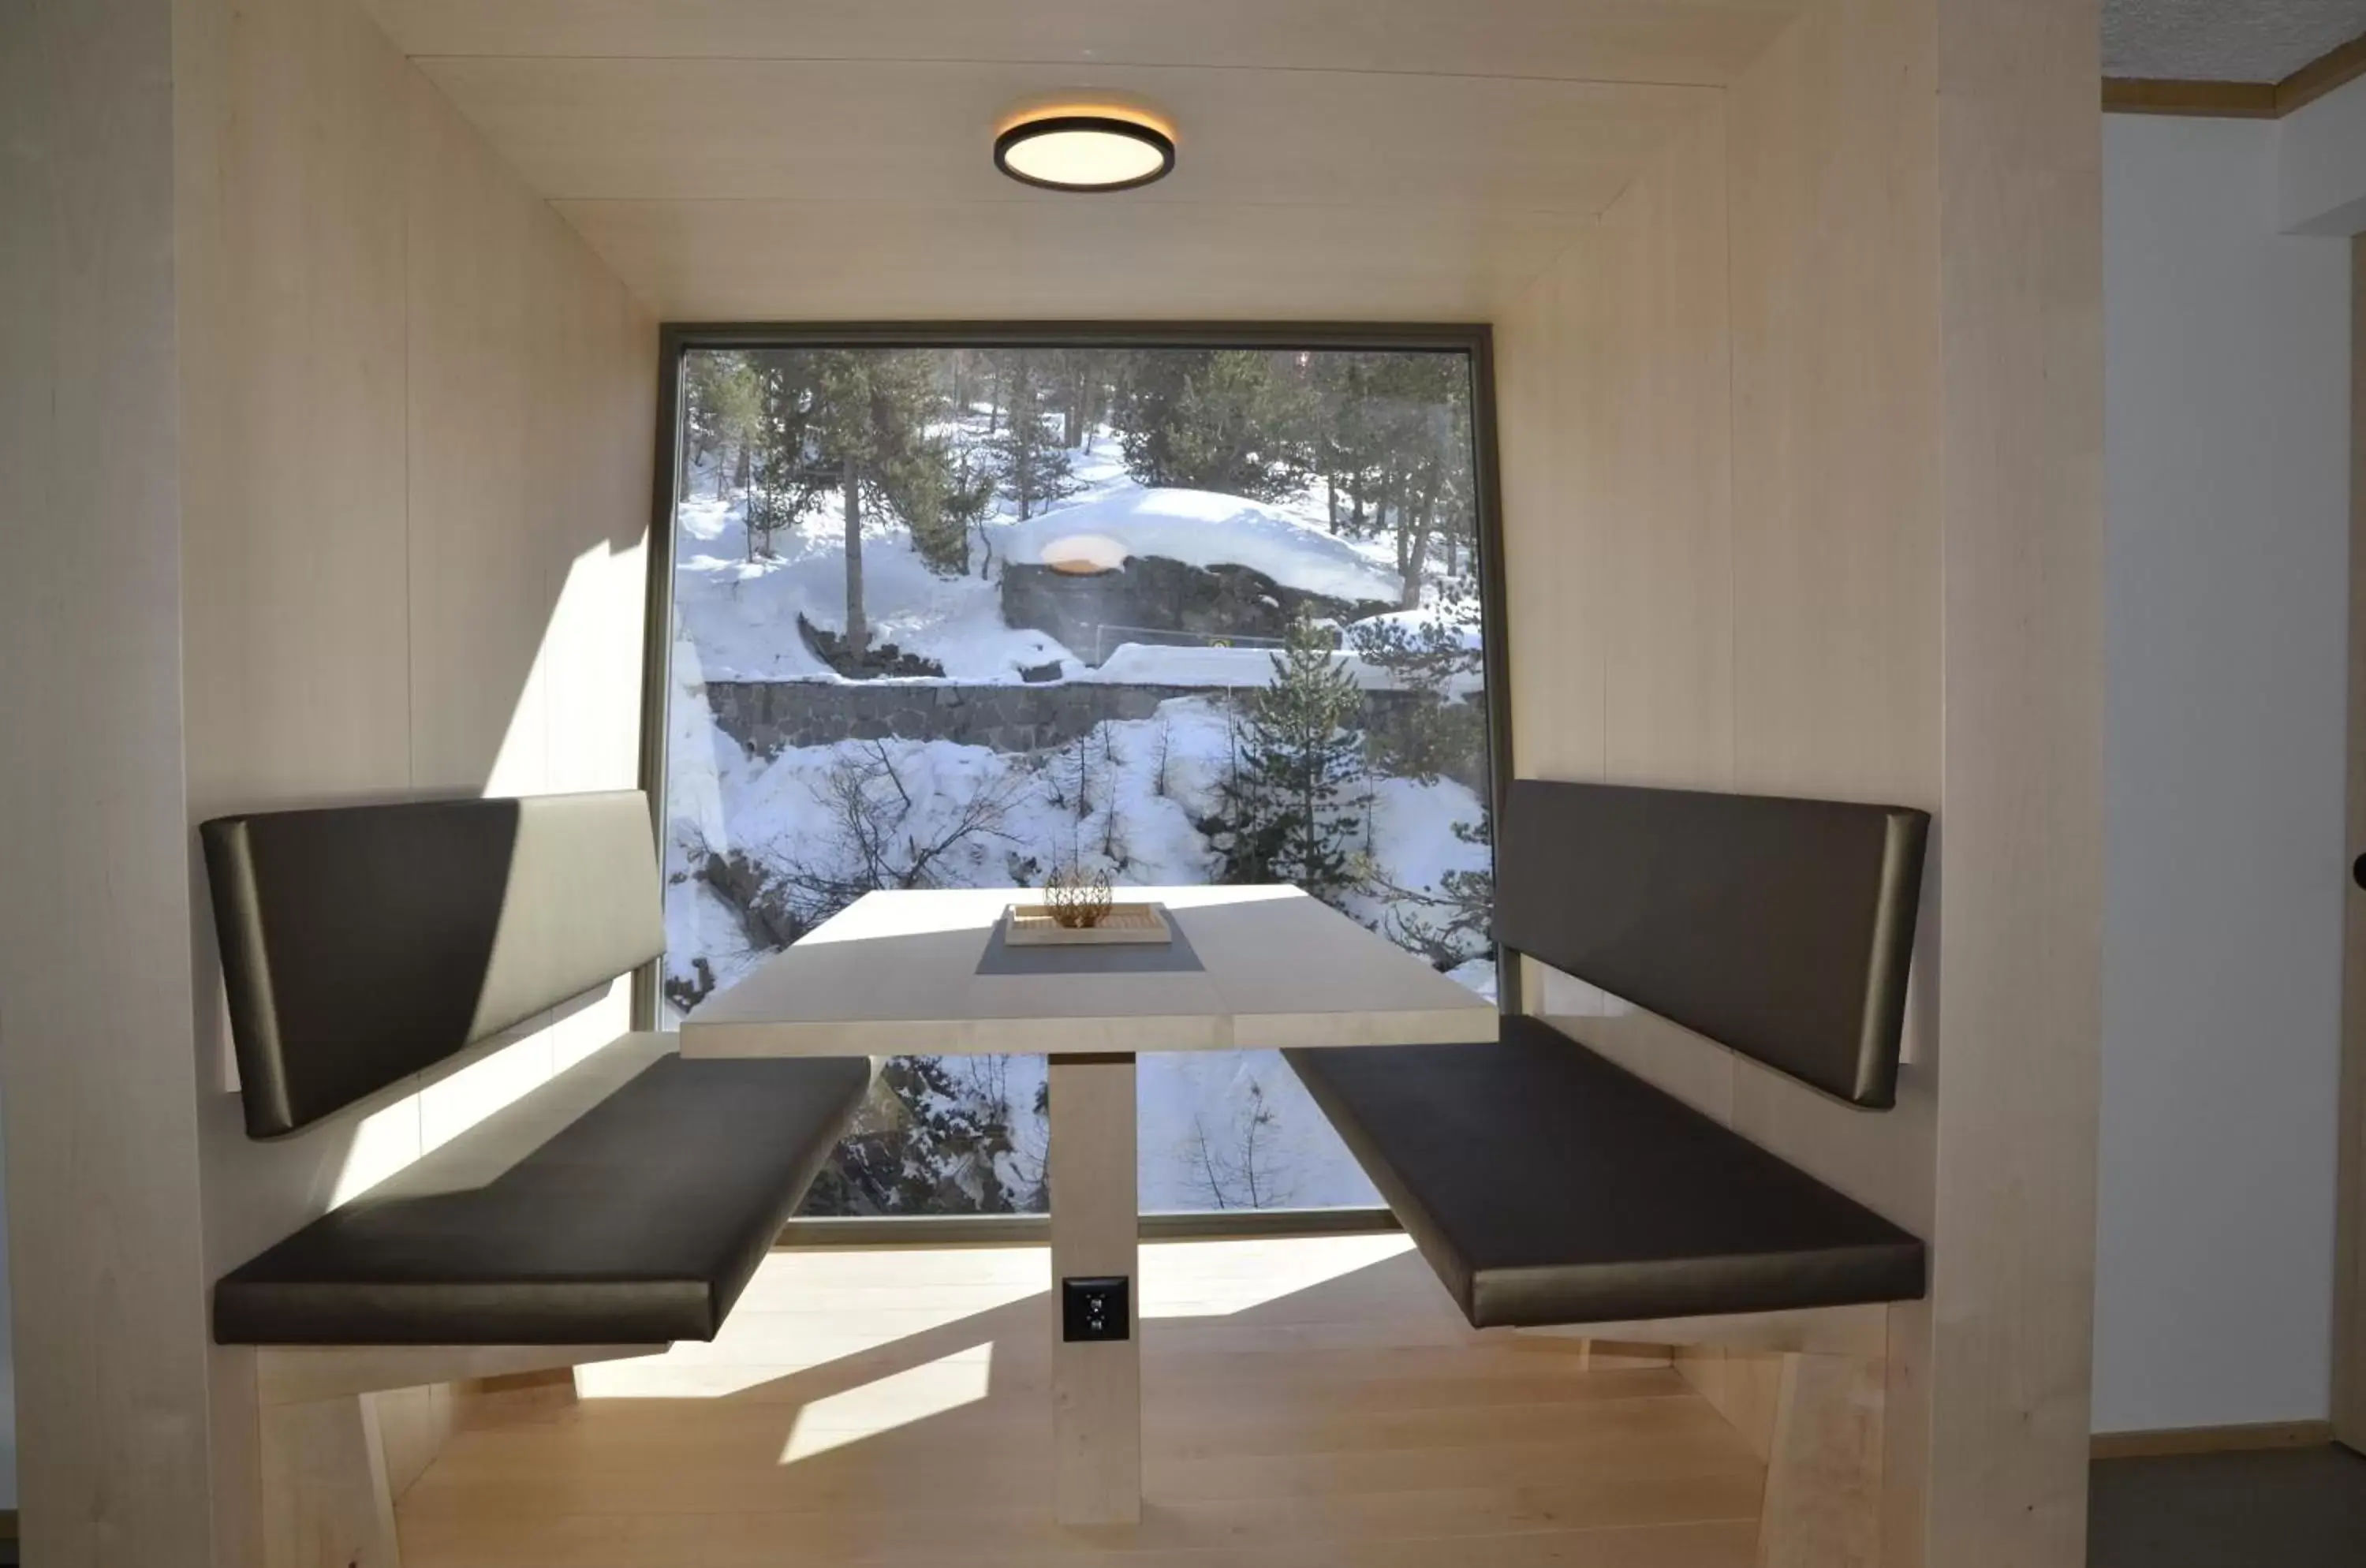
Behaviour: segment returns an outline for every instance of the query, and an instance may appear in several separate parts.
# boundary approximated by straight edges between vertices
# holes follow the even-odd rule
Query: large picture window
[[[874,888],[1031,886],[1069,870],[1126,885],[1292,882],[1482,994],[1493,995],[1490,651],[1494,541],[1485,480],[1482,367],[1471,341],[1447,334],[1362,342],[1328,333],[1233,342],[1048,333],[1042,341],[677,333],[662,705],[667,934],[659,1013],[669,1028],[739,975]],[[1044,1208],[1045,1072],[1042,1057],[899,1057],[806,1204],[809,1214],[1031,1213]],[[1374,1205],[1378,1197],[1277,1054],[1144,1055],[1140,1066],[1141,1205],[1148,1212]]]

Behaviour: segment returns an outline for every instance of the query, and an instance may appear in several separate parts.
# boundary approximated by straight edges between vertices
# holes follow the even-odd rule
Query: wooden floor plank
[[[1751,1562],[1764,1473],[1748,1443],[1671,1368],[1588,1366],[1575,1346],[1469,1329],[1401,1238],[1351,1236],[1143,1247],[1144,1300],[1171,1314],[1143,1324],[1145,1509],[1139,1526],[1070,1528],[1055,1524],[1044,1250],[1026,1247],[774,1254],[717,1343],[588,1371],[577,1404],[498,1410],[455,1438],[404,1499],[399,1515],[407,1568],[975,1568],[1113,1561],[1141,1568],[1724,1568]]]

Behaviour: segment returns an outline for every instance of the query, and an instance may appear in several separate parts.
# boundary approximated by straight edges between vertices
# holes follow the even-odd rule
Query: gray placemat
[[[1000,920],[995,925],[975,973],[978,975],[1086,975],[1200,972],[1204,970],[1179,921],[1164,905],[1156,905],[1174,932],[1171,943],[1009,947]]]

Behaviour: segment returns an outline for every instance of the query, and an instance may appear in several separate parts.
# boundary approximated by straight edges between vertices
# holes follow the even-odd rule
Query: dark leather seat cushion
[[[1537,1325],[1749,1313],[1920,1298],[1925,1288],[1924,1246],[1909,1234],[1535,1019],[1508,1017],[1499,1043],[1290,1050],[1286,1056],[1474,1325]]]
[[[410,1190],[398,1179],[388,1196],[366,1195],[325,1215],[219,1281],[215,1301],[215,1338],[224,1344],[635,1344],[711,1337],[824,1163],[868,1089],[871,1065],[862,1058],[687,1061],[665,1055],[498,1174],[455,1190]]]

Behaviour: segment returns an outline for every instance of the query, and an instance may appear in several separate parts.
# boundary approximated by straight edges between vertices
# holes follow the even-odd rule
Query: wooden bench
[[[684,1062],[666,1034],[632,1033],[616,1040],[355,1200],[319,1218],[217,1281],[212,1319],[217,1344],[255,1347],[265,1561],[275,1568],[394,1568],[399,1557],[370,1395],[381,1391],[657,1352],[676,1339],[711,1339],[869,1091],[873,1064],[862,1058]],[[356,807],[226,818],[202,828],[249,1136],[290,1138],[416,1086],[417,1076],[635,967],[663,951],[660,897],[646,795],[628,793]]]
[[[1498,1043],[1286,1052],[1288,1059],[1474,1326],[1582,1326],[1587,1339],[1782,1351],[1786,1356],[1760,1543],[1763,1562],[1840,1568],[1878,1561],[1880,1418],[1888,1305],[1923,1296],[1927,1263],[1921,1240],[1536,1018],[1509,1017]],[[1519,780],[1498,826],[1497,931],[1501,943],[1718,1042],[1866,1113],[1892,1106],[1928,818],[1906,808]]]

